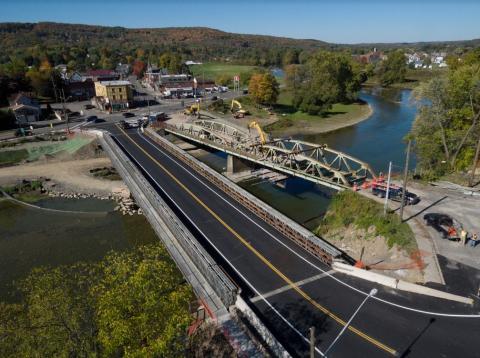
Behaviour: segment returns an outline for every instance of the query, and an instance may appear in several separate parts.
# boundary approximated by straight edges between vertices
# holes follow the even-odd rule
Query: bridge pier
[[[226,175],[228,176],[232,176],[235,174],[242,172],[249,172],[254,168],[252,164],[242,159],[229,154],[228,153],[227,160],[227,166]]]

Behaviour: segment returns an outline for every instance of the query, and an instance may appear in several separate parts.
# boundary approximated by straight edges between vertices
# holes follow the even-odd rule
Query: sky
[[[222,0],[167,0],[75,0],[0,0],[0,22],[31,22],[48,21],[137,28],[154,27],[183,27],[198,26],[209,27],[236,33],[261,34],[299,38],[316,39],[336,43],[408,42],[462,40],[480,38],[480,0],[319,0]]]

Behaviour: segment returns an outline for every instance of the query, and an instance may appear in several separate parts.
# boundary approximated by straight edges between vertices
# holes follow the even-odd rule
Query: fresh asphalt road
[[[293,356],[307,357],[309,347],[306,339],[310,327],[315,326],[317,357],[321,355],[334,339],[350,316],[374,286],[336,273],[330,273],[330,268],[298,247],[280,233],[244,208],[185,165],[165,152],[147,137],[134,130],[124,131],[111,123],[101,127],[108,130],[162,195],[168,195],[172,208],[182,210],[185,214],[184,221],[191,227],[195,227],[193,232],[217,261],[232,277],[242,289],[242,294],[274,334]],[[480,351],[480,341],[476,338],[480,329],[480,317],[454,317],[441,314],[475,315],[476,308],[441,300],[412,294],[393,292],[378,286],[377,298],[368,301],[329,355],[333,357],[387,357],[393,355],[415,357],[476,357]]]

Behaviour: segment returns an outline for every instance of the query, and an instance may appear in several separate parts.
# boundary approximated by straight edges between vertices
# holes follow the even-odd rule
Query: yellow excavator
[[[185,109],[184,112],[185,115],[195,115],[199,116],[200,114],[200,103],[195,103]]]
[[[248,127],[250,128],[254,128],[257,130],[260,140],[260,142],[262,145],[266,143],[267,141],[267,134],[264,132],[263,131],[259,124],[255,121],[251,121]]]
[[[248,116],[249,112],[243,109],[241,103],[238,101],[233,99],[231,103],[231,107],[230,109],[233,114],[234,118],[244,118],[247,114]]]

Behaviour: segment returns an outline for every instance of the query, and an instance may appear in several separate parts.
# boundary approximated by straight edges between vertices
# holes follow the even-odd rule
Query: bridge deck
[[[255,309],[263,321],[294,356],[305,356],[309,348],[303,337],[307,337],[309,326],[316,326],[318,348],[323,351],[336,336],[349,316],[365,296],[324,273],[329,271],[329,267],[298,247],[276,230],[245,209],[199,175],[165,152],[153,142],[135,131],[124,132],[112,127],[111,131],[128,151],[156,180],[158,190],[167,192],[176,204],[187,216],[199,239],[216,260],[243,289],[242,295]],[[354,323],[354,331],[348,330],[335,350],[335,356],[381,357],[405,350],[424,329],[430,317],[371,300],[362,310]],[[473,332],[465,320],[455,321],[455,330],[451,330],[452,318],[439,318],[422,337],[421,343],[415,346],[416,356],[431,356],[433,350],[454,355],[469,346],[476,345],[466,332]],[[405,304],[418,303],[430,308],[433,303],[414,295],[396,299]],[[354,281],[354,286],[368,293],[371,284]],[[379,297],[393,298],[388,292],[380,288]],[[474,329],[480,329],[478,322]]]

